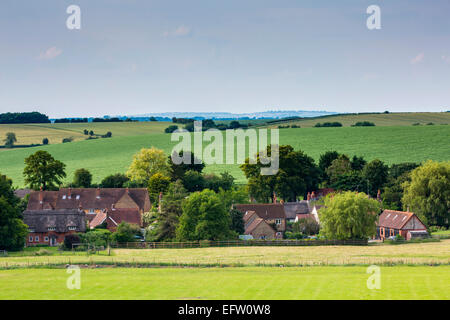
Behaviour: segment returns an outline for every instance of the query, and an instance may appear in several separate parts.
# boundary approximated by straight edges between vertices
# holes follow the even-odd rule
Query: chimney
[[[315,200],[315,193],[316,192],[312,191],[311,196],[311,200]]]
[[[407,206],[407,212],[410,212],[410,208],[411,207]]]
[[[273,202],[274,204],[277,203],[277,197],[275,192],[273,192]]]
[[[126,193],[129,194],[129,188],[127,186],[126,191]]]
[[[39,193],[39,203],[42,204],[43,202],[43,198],[44,194],[43,193],[43,189],[41,185]]]
[[[163,196],[162,192],[160,192],[159,197],[158,208],[158,212],[161,213],[162,209],[161,202],[162,204],[162,196]]]
[[[96,192],[96,198],[99,199],[100,199],[100,189],[101,188],[97,187]]]
[[[69,187],[68,192],[68,198],[71,199],[71,195],[72,189],[73,188]]]
[[[82,209],[82,205],[80,201],[78,208],[78,209],[81,213]]]
[[[310,192],[308,192],[307,197],[307,201],[310,201],[311,200],[311,196]]]
[[[113,203],[111,206],[111,210],[113,210],[114,212],[115,208],[115,204]]]
[[[377,196],[377,200],[379,200],[380,202],[381,198],[381,194],[380,189],[378,189]]]

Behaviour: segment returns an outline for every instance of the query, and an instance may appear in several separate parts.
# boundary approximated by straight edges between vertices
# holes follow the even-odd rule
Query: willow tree
[[[376,223],[380,209],[380,204],[375,199],[369,199],[365,193],[348,192],[341,193],[327,196],[325,199],[325,206],[320,210],[319,214],[321,226],[321,232],[326,238],[331,239],[343,240],[352,239],[366,239],[376,234]]]

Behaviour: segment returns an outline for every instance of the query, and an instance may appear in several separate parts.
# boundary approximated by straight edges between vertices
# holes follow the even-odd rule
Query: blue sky
[[[308,1],[242,1],[227,0],[183,1],[93,0],[49,1],[1,0],[0,5],[0,112],[38,110],[53,117],[74,116],[91,116],[186,111],[217,111],[246,112],[272,110],[324,110],[344,112],[389,111],[444,111],[450,109],[450,0],[420,1],[384,0],[358,1],[314,0]],[[373,3],[381,8],[381,30],[368,30],[366,26],[366,8]],[[81,30],[66,29],[67,8],[71,3],[81,7]]]

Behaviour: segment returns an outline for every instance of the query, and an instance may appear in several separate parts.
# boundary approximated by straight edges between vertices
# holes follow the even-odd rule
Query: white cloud
[[[63,51],[60,49],[56,47],[53,47],[49,48],[43,52],[41,52],[38,58],[40,60],[48,60],[53,59],[62,54]]]
[[[170,31],[165,31],[163,34],[164,37],[172,36],[176,37],[180,37],[188,35],[191,33],[191,28],[183,25],[180,26],[174,30]]]
[[[424,58],[424,53],[421,53],[419,54],[415,57],[410,60],[410,63],[413,65],[417,64],[422,62]]]

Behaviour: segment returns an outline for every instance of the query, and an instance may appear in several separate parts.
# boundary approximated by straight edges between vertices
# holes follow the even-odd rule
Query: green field
[[[128,123],[53,124],[43,125],[0,125],[0,135],[12,130],[18,137],[18,143],[40,142],[45,135],[49,137],[51,145],[30,148],[0,149],[0,172],[12,178],[16,186],[24,187],[24,180],[22,174],[24,167],[24,158],[40,149],[50,152],[55,158],[64,162],[67,166],[67,182],[71,181],[75,170],[83,167],[91,171],[94,182],[99,182],[107,175],[119,172],[125,172],[132,160],[132,156],[142,148],[156,147],[164,150],[169,154],[176,142],[170,142],[171,134],[163,134],[163,129],[170,123],[154,122]],[[434,125],[432,126],[394,126],[286,129],[280,130],[280,144],[290,144],[318,160],[320,154],[328,150],[335,150],[352,156],[357,155],[363,156],[368,160],[378,158],[390,164],[411,161],[420,162],[430,159],[438,161],[450,161],[450,125]],[[79,139],[86,139],[82,132],[85,128],[103,134],[110,130],[114,136],[108,139],[80,140],[65,144],[59,143],[61,137],[78,135]],[[245,178],[238,165],[207,165],[206,172],[217,172],[228,171],[236,177],[238,183],[245,183]],[[53,144],[50,134],[58,135],[58,144]],[[441,112],[440,116],[448,114]]]
[[[370,275],[366,273],[367,267],[352,267],[255,268],[151,268],[147,269],[135,268],[114,268],[80,269],[81,289],[67,289],[66,283],[69,276],[64,269],[21,269],[0,271],[0,299],[47,299],[51,300],[74,299],[100,300],[105,299],[174,299],[178,300],[193,299],[260,299],[264,300],[291,299],[450,299],[450,266],[427,267],[409,266],[381,267],[381,289],[367,289],[367,280]]]
[[[368,121],[375,123],[376,126],[410,126],[414,124],[426,125],[432,123],[435,125],[450,124],[450,112],[443,112],[439,113],[412,113],[364,114],[333,115],[309,119],[304,119],[284,122],[276,125],[290,125],[295,124],[305,128],[312,127],[317,123],[330,122],[340,122],[344,126],[351,126],[357,122]]]
[[[383,265],[435,265],[439,264],[450,265],[450,238],[439,242],[411,243],[396,245],[342,246],[312,246],[290,247],[224,247],[184,249],[114,249],[109,257],[106,251],[87,256],[85,252],[56,252],[56,248],[45,249],[50,251],[48,255],[36,255],[35,252],[41,248],[28,248],[24,251],[17,253],[10,253],[8,257],[0,258],[0,268],[17,267],[30,267],[61,266],[74,263],[79,264],[120,265],[124,264],[150,266],[211,266],[293,266],[362,265],[378,264]]]

